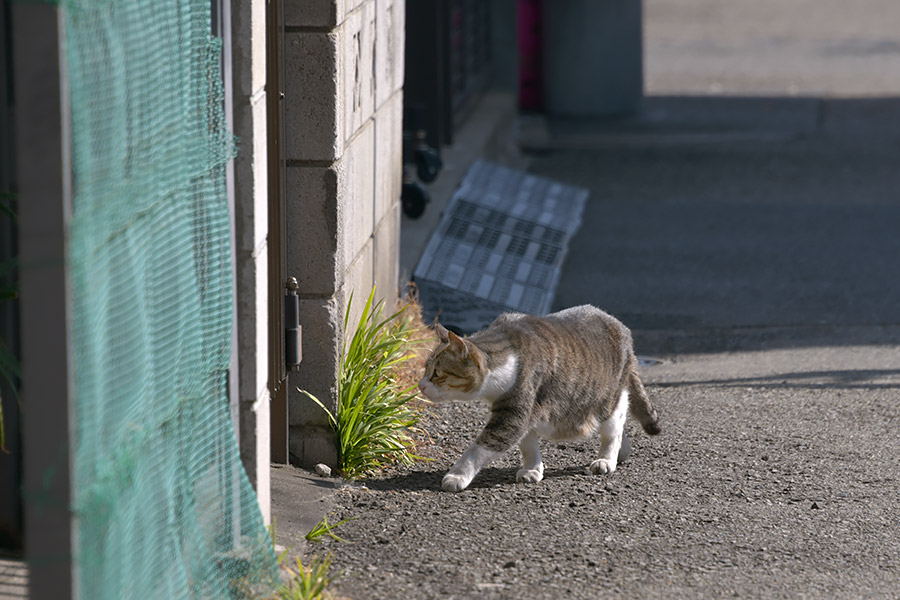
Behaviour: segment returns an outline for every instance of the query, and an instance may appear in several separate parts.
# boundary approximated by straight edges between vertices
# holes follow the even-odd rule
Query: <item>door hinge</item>
[[[287,370],[292,371],[298,370],[302,359],[302,329],[300,323],[299,296],[298,295],[299,285],[296,278],[292,277],[287,280],[285,287],[284,317],[285,337],[285,365]]]

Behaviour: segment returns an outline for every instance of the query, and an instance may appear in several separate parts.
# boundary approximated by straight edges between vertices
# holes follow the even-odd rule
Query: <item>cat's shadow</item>
[[[411,471],[399,475],[378,479],[365,480],[364,485],[370,489],[382,491],[441,491],[441,483],[446,471]],[[479,472],[467,489],[482,489],[509,486],[524,486],[529,484],[516,484],[516,473],[519,467],[486,467]],[[585,474],[585,466],[572,466],[568,467],[544,469],[544,480],[563,477],[569,478]]]

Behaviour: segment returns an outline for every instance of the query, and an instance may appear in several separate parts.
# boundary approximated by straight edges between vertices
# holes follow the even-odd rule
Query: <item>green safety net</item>
[[[251,598],[277,581],[275,558],[254,493],[243,470],[231,420],[227,392],[233,306],[230,226],[225,167],[236,147],[224,121],[219,42],[211,35],[210,0],[62,0],[72,134],[73,204],[70,237],[73,315],[74,457],[75,575],[81,599]]]

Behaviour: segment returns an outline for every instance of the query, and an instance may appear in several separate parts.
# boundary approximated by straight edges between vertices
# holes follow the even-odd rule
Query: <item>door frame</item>
[[[285,175],[283,146],[284,134],[284,98],[283,41],[284,37],[283,0],[267,0],[266,52],[267,71],[266,99],[267,105],[268,199],[269,236],[268,240],[269,278],[269,381],[271,397],[271,462],[279,464],[289,464],[288,374],[285,362],[285,287],[287,280],[286,264],[285,203]]]

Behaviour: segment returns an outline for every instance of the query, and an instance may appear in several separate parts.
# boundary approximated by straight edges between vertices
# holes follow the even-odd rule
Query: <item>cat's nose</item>
[[[425,383],[426,380],[424,378],[418,382],[418,389],[424,393],[426,388]]]

